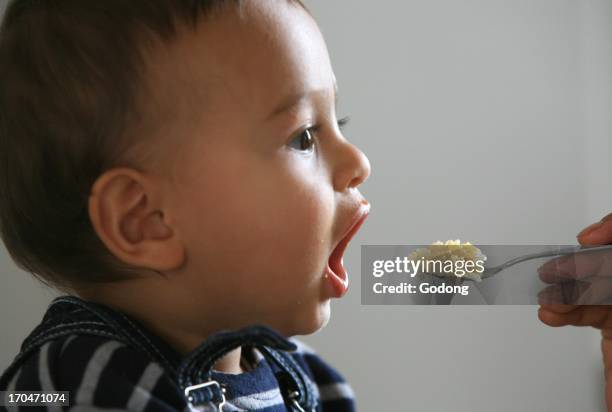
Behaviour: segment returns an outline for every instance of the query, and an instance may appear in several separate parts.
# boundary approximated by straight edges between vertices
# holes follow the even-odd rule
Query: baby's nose
[[[339,145],[338,163],[334,179],[334,184],[335,190],[341,192],[347,189],[357,187],[365,181],[369,176],[371,172],[371,168],[369,160],[365,154],[354,145],[344,139]]]

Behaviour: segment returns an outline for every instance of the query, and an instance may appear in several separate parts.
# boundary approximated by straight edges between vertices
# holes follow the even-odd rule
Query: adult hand
[[[602,336],[601,347],[603,355],[605,381],[605,391],[607,410],[612,412],[612,305],[578,305],[556,304],[541,304],[538,313],[539,319],[547,325],[556,327],[568,325],[581,326],[590,326],[600,329]],[[612,212],[598,222],[589,226],[579,233],[577,237],[580,244],[586,246],[592,246],[608,244],[612,244]],[[546,277],[545,273],[541,272],[541,277]]]

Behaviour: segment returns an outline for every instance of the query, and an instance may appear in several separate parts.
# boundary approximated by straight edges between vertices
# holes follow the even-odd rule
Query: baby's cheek
[[[310,198],[303,200],[300,217],[296,216],[295,220],[286,234],[288,253],[295,266],[308,270],[307,272],[314,270],[321,271],[329,255],[329,249],[330,245],[333,240],[331,230],[333,221],[332,216],[332,209],[324,202],[319,199]]]
[[[286,204],[282,207],[272,207],[273,211],[262,224],[257,232],[257,241],[253,246],[252,253],[249,257],[253,268],[257,268],[258,272],[279,288],[290,288],[304,283],[321,273],[329,255],[330,218],[328,209],[320,203],[307,198],[299,198],[294,203]]]

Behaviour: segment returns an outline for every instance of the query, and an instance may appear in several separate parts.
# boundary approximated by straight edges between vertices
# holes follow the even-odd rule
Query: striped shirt
[[[47,342],[31,354],[8,381],[8,387],[0,389],[8,391],[70,391],[70,406],[63,409],[75,412],[82,411],[116,411],[145,412],[191,411],[185,399],[158,363],[153,362],[141,353],[118,341],[90,335],[68,335]],[[256,348],[246,352],[243,347],[243,355],[250,365],[245,372],[238,374],[227,374],[213,370],[212,377],[226,387],[226,403],[223,407],[223,411],[253,411],[272,412],[287,411],[270,363]],[[317,386],[321,403],[317,411],[355,411],[355,401],[352,389],[342,376],[314,352],[312,348],[295,338],[288,338],[299,347],[292,355]],[[59,412],[61,408],[48,408]],[[30,411],[32,407],[19,408]]]

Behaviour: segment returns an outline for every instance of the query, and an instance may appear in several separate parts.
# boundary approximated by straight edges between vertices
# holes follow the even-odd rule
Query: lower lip
[[[343,273],[339,274],[334,273],[331,269],[328,262],[324,273],[324,277],[327,281],[327,284],[329,287],[330,296],[334,298],[341,298],[348,291],[349,282],[347,274],[344,268],[343,264],[341,264],[341,269]],[[345,280],[341,279],[344,278]]]

